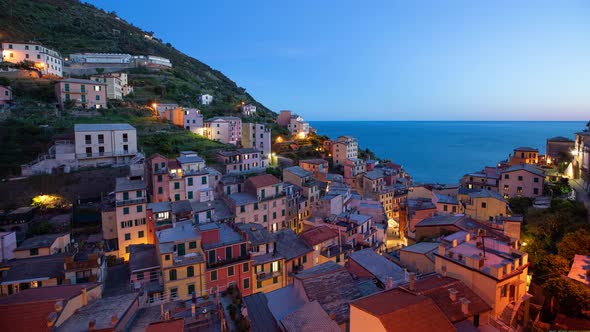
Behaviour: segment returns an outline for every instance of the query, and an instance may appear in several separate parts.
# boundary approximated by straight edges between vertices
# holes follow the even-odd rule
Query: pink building
[[[499,185],[499,191],[505,198],[520,197],[537,197],[543,195],[544,175],[544,171],[537,167],[527,164],[522,164],[509,167],[501,171],[501,175]]]
[[[245,148],[243,149],[238,149],[234,151],[221,151],[217,152],[217,158],[224,168],[224,173],[228,174],[239,173],[244,173],[263,172],[266,168],[265,161],[261,159],[263,151],[252,148]]]
[[[355,158],[349,158],[345,160],[344,167],[344,179],[346,183],[350,185],[354,185],[354,181],[357,176],[366,172],[366,166],[365,162],[361,159]]]
[[[211,140],[216,140],[228,144],[238,145],[241,143],[242,133],[242,120],[238,117],[228,116],[226,117],[216,117],[205,120],[204,127],[204,135]]]
[[[286,110],[282,110],[277,118],[277,124],[278,124],[285,127],[289,125],[291,118],[292,114],[291,111]]]
[[[62,108],[71,101],[74,101],[76,107],[80,107],[86,109],[94,109],[107,108],[107,103],[106,84],[104,83],[83,79],[75,79],[71,78],[56,82],[55,89],[56,98],[60,107]]]
[[[130,283],[136,290],[151,282],[158,284],[161,284],[160,271],[160,265],[156,248],[154,244],[140,244],[129,246],[130,254],[129,258],[130,276]]]
[[[0,86],[0,105],[3,105],[8,104],[11,102],[12,98],[12,91],[10,87],[2,86]]]

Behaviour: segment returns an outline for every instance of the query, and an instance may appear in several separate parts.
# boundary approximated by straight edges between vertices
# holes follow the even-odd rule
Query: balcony
[[[145,197],[143,198],[132,199],[122,200],[117,200],[116,202],[116,206],[122,206],[129,205],[146,203],[146,199]]]
[[[207,262],[207,268],[215,268],[227,265],[229,265],[244,261],[250,260],[251,256],[250,254],[240,256],[231,258],[231,259],[222,260],[218,260],[212,263],[211,262]]]
[[[163,226],[167,225],[172,224],[172,219],[168,218],[169,219],[156,220],[156,226]]]
[[[265,272],[261,271],[256,273],[258,282],[259,281],[261,281],[269,279],[276,277],[280,277],[282,275],[282,271],[280,269],[279,271],[269,272]]]

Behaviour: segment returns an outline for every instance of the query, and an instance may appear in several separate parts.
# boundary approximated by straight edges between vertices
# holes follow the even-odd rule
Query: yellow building
[[[286,286],[287,284],[287,278],[285,266],[285,260],[283,256],[272,252],[267,254],[257,255],[252,257],[253,272],[252,279],[254,281],[253,286],[253,293],[262,292],[270,292]]]
[[[142,180],[131,180],[127,178],[116,178],[116,184],[115,197],[116,217],[117,235],[119,251],[119,257],[124,258],[127,262],[129,259],[129,246],[137,244],[149,244],[148,227],[146,220],[146,183]]]
[[[184,222],[177,225],[173,228],[166,229],[158,232],[156,238],[158,254],[160,261],[164,290],[165,298],[180,300],[187,300],[191,298],[193,293],[198,297],[205,294],[205,267],[204,256],[201,247],[201,236],[199,232],[195,230],[190,222]]]
[[[471,237],[469,233],[461,231],[448,236],[444,238],[435,254],[435,272],[460,280],[476,293],[488,304],[493,308],[492,313],[492,319],[500,319],[500,316],[505,309],[511,311],[518,310],[519,306],[527,301],[529,297],[527,291],[528,254],[514,249],[504,242],[487,237],[475,236]],[[507,317],[513,317],[511,315],[501,315]]]
[[[45,256],[67,252],[70,241],[70,233],[64,233],[62,234],[49,234],[32,237],[27,239],[18,247],[14,251],[14,255],[16,259],[22,259],[41,256]]]
[[[476,220],[485,221],[492,221],[497,217],[510,215],[508,203],[499,193],[484,189],[483,190],[474,192],[465,193],[461,193],[457,196],[464,208],[464,214]]]

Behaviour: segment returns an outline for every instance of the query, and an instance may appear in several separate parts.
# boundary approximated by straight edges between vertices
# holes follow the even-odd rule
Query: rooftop
[[[68,234],[66,233],[61,233],[59,234],[51,234],[41,235],[29,238],[22,242],[20,246],[15,249],[15,251],[27,250],[35,248],[44,248],[49,247],[60,237]]]
[[[219,241],[215,243],[210,243],[202,245],[205,250],[236,243],[241,242],[246,240],[238,233],[227,224],[223,223],[219,224],[213,223],[209,223],[209,225],[215,225],[219,230]],[[207,226],[208,224],[199,225],[199,229],[204,230],[203,227],[214,227],[212,226]]]
[[[574,141],[568,138],[561,136],[558,136],[554,137],[547,139],[547,141],[552,142],[571,142],[573,143]]]
[[[439,215],[427,218],[426,218],[416,224],[416,227],[441,226],[448,225],[453,225],[462,219],[466,218],[468,218],[463,215]]]
[[[250,204],[258,202],[258,200],[256,196],[249,193],[240,192],[242,193],[237,193],[231,194],[228,196],[229,200],[233,201],[235,205],[242,206],[240,205]]]
[[[267,230],[265,226],[255,223],[236,223],[236,226],[241,230],[246,233],[249,240],[253,246],[257,246],[263,244],[270,243],[275,241],[272,234]]]
[[[204,159],[199,156],[198,156],[196,152],[190,153],[188,153],[193,151],[183,151],[186,153],[176,158],[177,161],[181,164],[196,163],[200,163],[204,162]]]
[[[200,232],[192,226],[191,222],[178,222],[171,228],[165,229],[157,232],[156,235],[159,243],[175,242],[179,241],[196,240],[200,240],[201,236]]]
[[[116,187],[115,191],[118,192],[128,191],[139,190],[145,190],[146,188],[146,184],[144,180],[131,180],[125,177],[118,177],[120,178],[116,178]]]
[[[322,164],[326,164],[327,162],[326,160],[322,159],[308,159],[304,160],[300,160],[300,163],[314,164],[318,165]]]
[[[132,130],[136,131],[134,127],[126,123],[116,123],[112,124],[74,124],[74,132],[87,131],[102,131],[123,130]]]
[[[286,168],[282,171],[287,172],[289,172],[301,178],[307,177],[311,177],[313,174],[314,173],[305,170],[299,166],[294,166]]]
[[[305,243],[302,239],[298,237],[296,233],[290,229],[283,229],[273,234],[276,241],[276,248],[278,253],[284,256],[285,260],[288,261],[306,254],[313,251],[313,249]]]
[[[265,175],[260,175],[251,177],[246,180],[245,183],[247,184],[249,183],[254,187],[258,189],[259,188],[275,185],[281,183],[279,179],[274,176],[270,174],[263,174]]]
[[[540,176],[544,176],[545,174],[543,170],[533,165],[527,164],[519,164],[521,165],[517,165],[511,166],[501,171],[502,173],[506,173],[510,172],[519,171],[523,170]]]
[[[132,273],[141,271],[149,269],[159,268],[160,266],[158,255],[155,245],[151,244],[140,244],[136,245],[130,245],[129,248],[130,255],[129,258],[129,267]]]
[[[172,212],[176,214],[190,212],[192,211],[192,207],[190,201],[186,200],[178,200],[180,201],[175,201],[171,202],[171,206]]]
[[[281,331],[269,308],[268,304],[268,300],[264,292],[259,292],[242,298],[247,309],[247,315],[250,322],[252,331],[271,332],[277,332]]]
[[[413,245],[401,248],[400,250],[403,251],[421,254],[426,254],[430,253],[434,251],[438,248],[439,244],[440,243],[434,242],[420,242]]]
[[[518,147],[513,150],[515,151],[519,151],[534,152],[538,152],[538,149],[530,147]]]
[[[55,302],[59,300],[67,300],[81,293],[83,288],[92,289],[101,285],[98,283],[89,283],[87,284],[65,285],[53,286],[49,286],[26,289],[12,295],[0,297],[0,306],[7,306],[32,302],[51,301]]]
[[[56,254],[52,255],[8,261],[0,266],[10,268],[5,273],[0,284],[1,285],[12,284],[22,282],[37,280],[46,280],[63,276],[64,272],[64,259],[67,254]]]
[[[310,229],[301,233],[301,237],[305,242],[311,246],[314,246],[330,239],[337,238],[338,236],[338,232],[327,226],[319,226]]]
[[[205,122],[224,121],[241,121],[241,118],[232,116],[218,116],[208,119],[206,119]]]
[[[586,286],[590,286],[590,256],[580,255],[575,255],[573,263],[571,268],[567,276],[571,279],[582,283],[586,285]]]
[[[148,203],[146,207],[147,210],[152,210],[153,213],[157,213],[161,212],[172,211],[172,209],[171,202],[154,202],[152,203]]]
[[[75,83],[82,84],[101,85],[106,85],[106,83],[98,82],[91,80],[86,79],[70,78],[66,78],[68,79],[64,79],[57,81],[60,83]]]
[[[395,285],[401,282],[405,279],[405,273],[403,269],[383,256],[377,253],[370,248],[368,248],[351,253],[349,257],[378,279],[383,285],[387,285],[391,277],[391,280]]]
[[[328,315],[323,309],[318,301],[313,301],[305,304],[295,311],[287,315],[281,322],[287,332],[314,332],[318,331],[329,332],[341,332],[340,328]]]
[[[499,193],[494,191],[483,189],[482,190],[471,192],[468,194],[470,198],[494,198],[504,202],[506,202],[506,199]]]
[[[146,327],[145,332],[184,332],[184,319],[182,318],[173,319],[164,321],[152,322]]]
[[[443,194],[435,193],[434,194],[437,199],[438,203],[447,204],[452,204],[457,205],[458,203],[457,197],[455,196]]]

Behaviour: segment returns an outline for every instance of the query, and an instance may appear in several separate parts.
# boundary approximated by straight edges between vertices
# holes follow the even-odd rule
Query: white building
[[[358,158],[358,142],[356,138],[349,136],[341,136],[332,144],[332,155],[333,161],[335,165],[344,165],[347,159],[354,159]]]
[[[87,165],[88,166],[94,165],[127,163],[138,153],[137,148],[137,142],[136,129],[128,124],[76,124],[74,128],[75,136],[75,156],[81,166]]]
[[[36,68],[40,70],[44,74],[53,75],[63,77],[63,59],[59,53],[40,44],[31,42],[29,43],[2,42],[2,62],[18,63],[24,61],[30,61],[34,63]]]
[[[94,63],[99,64],[103,63],[106,64],[130,64],[133,58],[130,54],[106,53],[75,53],[70,55],[69,61],[73,63],[86,63],[90,64]]]
[[[241,118],[237,117],[228,116],[226,117],[216,117],[209,119],[205,120],[204,127],[204,133],[206,137],[212,140],[216,140],[228,144],[238,145],[240,143],[242,136],[241,132],[242,126]]]
[[[302,117],[297,115],[293,115],[290,120],[289,125],[288,123],[288,128],[292,135],[297,136],[297,138],[304,138],[308,136],[310,129],[309,123],[305,122],[303,118]]]
[[[203,105],[207,105],[211,104],[213,100],[213,96],[208,94],[204,94],[200,96],[199,97],[199,102]]]
[[[256,114],[256,106],[252,105],[253,104],[248,104],[246,105],[242,105],[241,108],[243,114],[247,116],[251,116]]]
[[[164,67],[169,68],[173,67],[169,59],[162,57],[149,55],[147,56],[133,56],[133,61],[134,61],[136,65],[140,66],[155,67]]]
[[[242,146],[246,148],[253,148],[262,151],[262,160],[268,165],[268,163],[271,151],[271,132],[270,128],[266,128],[265,124],[253,123],[243,123],[242,128]]]
[[[14,259],[15,257],[14,251],[17,247],[16,234],[15,232],[0,232],[0,262],[5,262]]]
[[[116,99],[121,100],[125,96],[132,92],[133,88],[128,85],[128,77],[126,73],[112,73],[108,74],[104,74],[91,76],[90,79],[99,82],[106,84],[107,99]]]
[[[204,135],[204,125],[203,116],[199,110],[195,108],[189,108],[184,110],[184,128],[196,134],[200,135]]]

